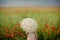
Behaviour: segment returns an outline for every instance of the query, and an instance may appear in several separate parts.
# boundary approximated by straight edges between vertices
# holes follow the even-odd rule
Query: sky
[[[50,6],[55,7],[60,7],[60,0],[0,0],[0,7],[28,7],[32,6],[33,7],[37,6],[40,7],[38,6],[48,7],[46,6],[52,7]]]

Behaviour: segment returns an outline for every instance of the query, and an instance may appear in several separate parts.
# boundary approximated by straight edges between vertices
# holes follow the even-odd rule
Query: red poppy
[[[50,35],[50,32],[48,32],[48,35]]]
[[[13,34],[10,35],[13,39],[15,35]]]
[[[6,37],[10,37],[10,34],[5,34]]]
[[[44,27],[49,28],[49,25],[47,24],[44,25],[46,26]]]
[[[51,27],[51,29],[54,33],[56,30],[56,28],[55,27]]]
[[[46,32],[46,30],[42,30],[42,32]]]

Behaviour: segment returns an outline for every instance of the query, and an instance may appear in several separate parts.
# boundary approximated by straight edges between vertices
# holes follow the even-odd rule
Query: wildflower
[[[47,24],[44,25],[46,26],[44,27],[49,28],[49,25]]]
[[[10,37],[10,34],[5,34],[6,37]]]
[[[46,32],[45,28],[43,31],[42,29],[42,32]]]
[[[55,32],[56,31],[55,27],[51,27],[52,32]]]
[[[13,34],[11,34],[10,37],[14,38],[15,35]]]
[[[50,32],[48,32],[48,35],[50,35]]]

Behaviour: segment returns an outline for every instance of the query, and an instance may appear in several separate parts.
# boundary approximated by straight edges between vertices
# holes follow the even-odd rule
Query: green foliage
[[[60,27],[60,11],[53,11],[53,10],[48,10],[46,9],[46,11],[40,11],[40,10],[38,12],[34,12],[32,10],[27,10],[25,11],[23,10],[23,12],[22,11],[15,13],[13,11],[6,11],[6,10],[3,11],[2,12],[0,12],[0,40],[26,40],[26,35],[25,32],[20,28],[20,26],[19,26],[19,22],[21,22],[23,18],[27,18],[28,17],[34,18],[37,21],[38,24],[37,35],[38,35],[38,40],[60,40],[59,38],[60,38],[59,32],[58,34],[56,34],[57,31],[59,26]],[[11,37],[6,37],[6,36],[4,36],[4,34],[7,34],[6,29],[8,28],[8,30],[9,31],[8,34],[11,34],[12,32],[10,32],[11,30],[13,30],[15,27],[18,27],[15,29],[15,31],[14,31],[14,35],[16,35],[12,38]],[[16,33],[16,31],[22,32],[24,34],[23,36],[20,36]],[[49,28],[46,28],[45,24],[47,24],[47,25]],[[53,31],[50,28],[52,27],[55,27],[53,28]],[[46,30],[43,33],[42,30]],[[2,28],[5,27],[6,29]],[[49,32],[51,33],[48,35]],[[54,30],[54,28],[56,29]],[[53,31],[55,31],[53,32]],[[16,25],[17,24],[17,25]]]

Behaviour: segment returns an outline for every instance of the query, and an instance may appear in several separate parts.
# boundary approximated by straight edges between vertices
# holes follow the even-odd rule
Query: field
[[[23,21],[21,20],[25,18],[26,18],[30,17],[28,18],[33,18],[37,21],[38,25],[37,33],[38,35],[38,40],[60,40],[60,7],[14,7],[16,8],[12,7],[8,8],[10,7],[5,8],[7,7],[0,7],[0,40],[6,40],[4,39],[9,40],[26,40],[26,35],[24,31],[20,28],[19,22]],[[4,37],[3,38],[3,36],[4,36]]]

